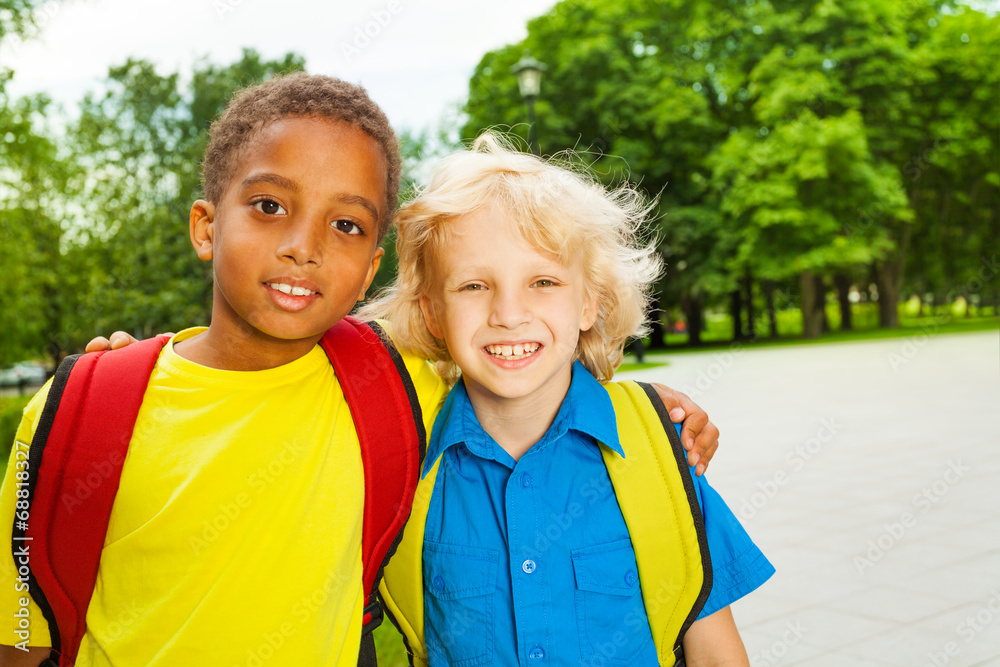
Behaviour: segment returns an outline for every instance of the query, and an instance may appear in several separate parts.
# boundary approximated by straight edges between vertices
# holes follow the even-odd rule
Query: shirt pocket
[[[575,603],[581,654],[587,664],[631,665],[644,650],[648,651],[652,638],[641,594],[635,555],[629,538],[573,550],[571,554],[576,584]]]
[[[461,667],[492,663],[494,648],[494,602],[499,552],[491,549],[437,543],[424,540],[423,565],[426,645],[431,664],[445,664]]]

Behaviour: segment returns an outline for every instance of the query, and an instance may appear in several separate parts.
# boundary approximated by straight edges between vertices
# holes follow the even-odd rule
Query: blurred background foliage
[[[803,335],[816,338],[829,324],[825,296],[836,297],[842,327],[852,328],[852,304],[877,298],[880,327],[898,327],[900,299],[915,294],[923,307],[963,299],[997,308],[996,254],[1000,238],[1000,119],[995,111],[1000,98],[1000,19],[957,3],[916,0],[701,0],[695,3],[670,0],[566,0],[530,23],[525,41],[484,55],[471,83],[464,136],[474,136],[478,129],[504,123],[526,136],[522,110],[509,69],[526,51],[548,65],[537,106],[539,143],[544,154],[570,147],[586,152],[604,179],[630,178],[659,200],[658,233],[669,271],[659,287],[661,308],[684,319],[691,342],[705,331],[706,309],[726,308],[735,339],[778,334],[776,310],[783,305],[800,309]]]
[[[823,334],[824,330],[899,326],[907,317],[995,315],[998,300],[996,254],[1000,232],[1000,38],[1000,18],[957,3],[919,0],[698,0],[564,0],[529,24],[525,41],[485,54],[472,76],[463,115],[442,132],[405,132],[401,135],[408,195],[431,157],[486,128],[507,127],[526,138],[525,109],[510,68],[527,51],[547,65],[536,107],[539,144],[544,155],[574,149],[608,183],[628,178],[660,202],[653,229],[669,267],[658,287],[652,346]],[[0,251],[6,288],[0,291],[0,365],[27,358],[56,359],[97,335],[123,328],[141,337],[209,321],[211,272],[190,250],[186,226],[190,203],[201,194],[199,172],[208,127],[235,90],[275,74],[307,68],[295,53],[270,61],[247,49],[238,61],[225,66],[202,61],[189,73],[160,73],[148,62],[130,59],[110,70],[100,92],[84,96],[76,110],[56,110],[43,95],[13,99],[4,91],[12,73],[0,71]],[[0,0],[0,38],[31,38],[34,1]],[[390,237],[378,284],[390,281],[396,264]]]

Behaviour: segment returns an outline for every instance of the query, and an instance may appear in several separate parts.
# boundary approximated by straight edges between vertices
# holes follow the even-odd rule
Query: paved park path
[[[619,374],[624,378],[663,382],[684,390],[706,408],[722,432],[720,450],[708,476],[779,571],[768,583],[732,608],[754,667],[775,665],[940,667],[1000,664],[1000,333],[994,331],[877,341],[668,355],[668,367]]]

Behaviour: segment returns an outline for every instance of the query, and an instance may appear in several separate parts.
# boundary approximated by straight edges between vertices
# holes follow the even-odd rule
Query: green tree
[[[43,5],[49,5],[49,11],[57,11],[58,3],[51,0],[47,3],[42,0],[0,0],[0,42],[5,39],[17,41],[27,36],[33,36],[39,23],[46,21],[49,13],[44,10]]]
[[[55,353],[60,341],[51,334],[59,330],[63,302],[57,277],[63,269],[61,251],[62,231],[60,221],[67,205],[63,195],[72,166],[59,159],[56,143],[42,130],[42,119],[51,105],[43,95],[11,100],[5,90],[11,73],[0,71],[0,253],[8,288],[0,291],[0,363],[4,364],[30,357],[38,357],[47,351]]]
[[[594,169],[610,180],[627,176],[660,197],[659,231],[669,263],[660,297],[683,305],[696,340],[701,308],[731,295],[736,335],[743,335],[741,312],[753,306],[753,285],[761,282],[768,297],[775,284],[796,276],[801,288],[807,336],[820,332],[828,280],[837,285],[845,325],[850,327],[848,291],[854,280],[865,280],[870,266],[879,284],[882,326],[895,326],[903,268],[916,264],[908,254],[916,224],[941,225],[940,208],[908,183],[906,171],[937,139],[927,133],[933,118],[976,117],[961,123],[976,158],[967,172],[959,171],[958,157],[945,166],[957,143],[935,153],[951,190],[934,189],[945,201],[977,201],[976,230],[995,230],[995,197],[987,161],[995,154],[995,115],[962,112],[965,96],[996,100],[996,71],[985,71],[994,60],[996,21],[954,3],[901,0],[805,0],[708,0],[693,4],[667,0],[628,0],[613,4],[590,0],[565,0],[529,24],[525,41],[484,55],[470,84],[466,138],[486,127],[510,125],[523,136],[525,116],[510,68],[526,49],[548,65],[538,106],[539,143],[545,153],[573,146],[594,154]],[[967,260],[979,238],[992,238],[980,232],[955,255]],[[970,43],[976,46],[956,55],[942,46],[954,49]]]
[[[1000,73],[990,64],[1000,59],[1000,42],[994,37],[1000,30],[1000,18],[960,7],[953,13],[929,18],[933,28],[919,46],[919,55],[929,74],[917,93],[922,133],[907,147],[910,156],[902,166],[903,181],[915,215],[911,259],[905,266],[904,288],[923,296],[930,292],[938,303],[958,297],[991,299],[996,309],[998,297],[995,279],[991,294],[983,294],[983,275],[992,273],[1000,234],[1000,122],[995,111],[1000,103]]]
[[[0,256],[9,288],[0,292],[0,364],[40,356],[46,351],[53,351],[57,341],[49,336],[57,327],[61,309],[56,273],[61,267],[60,247],[61,233],[60,218],[67,205],[62,196],[72,166],[59,161],[57,145],[43,124],[51,105],[44,95],[13,100],[6,91],[13,74],[9,69],[0,68]],[[31,0],[0,0],[0,45],[16,47],[24,38],[32,36],[40,23],[48,19],[45,12],[39,13],[42,3]]]

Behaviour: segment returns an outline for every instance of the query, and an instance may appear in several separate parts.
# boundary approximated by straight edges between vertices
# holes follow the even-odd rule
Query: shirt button
[[[544,658],[545,654],[544,650],[540,646],[535,646],[530,650],[528,655],[530,659],[535,660],[539,660]]]
[[[536,564],[533,560],[529,559],[522,562],[522,570],[527,574],[533,573],[536,569]]]
[[[521,479],[523,487],[527,488],[531,486],[532,480],[530,474],[524,472]]]
[[[626,584],[631,585],[635,583],[637,579],[636,573],[632,570],[628,570],[625,576],[625,580]]]
[[[440,591],[444,589],[444,580],[440,575],[436,575],[433,579],[433,585],[436,589]]]

